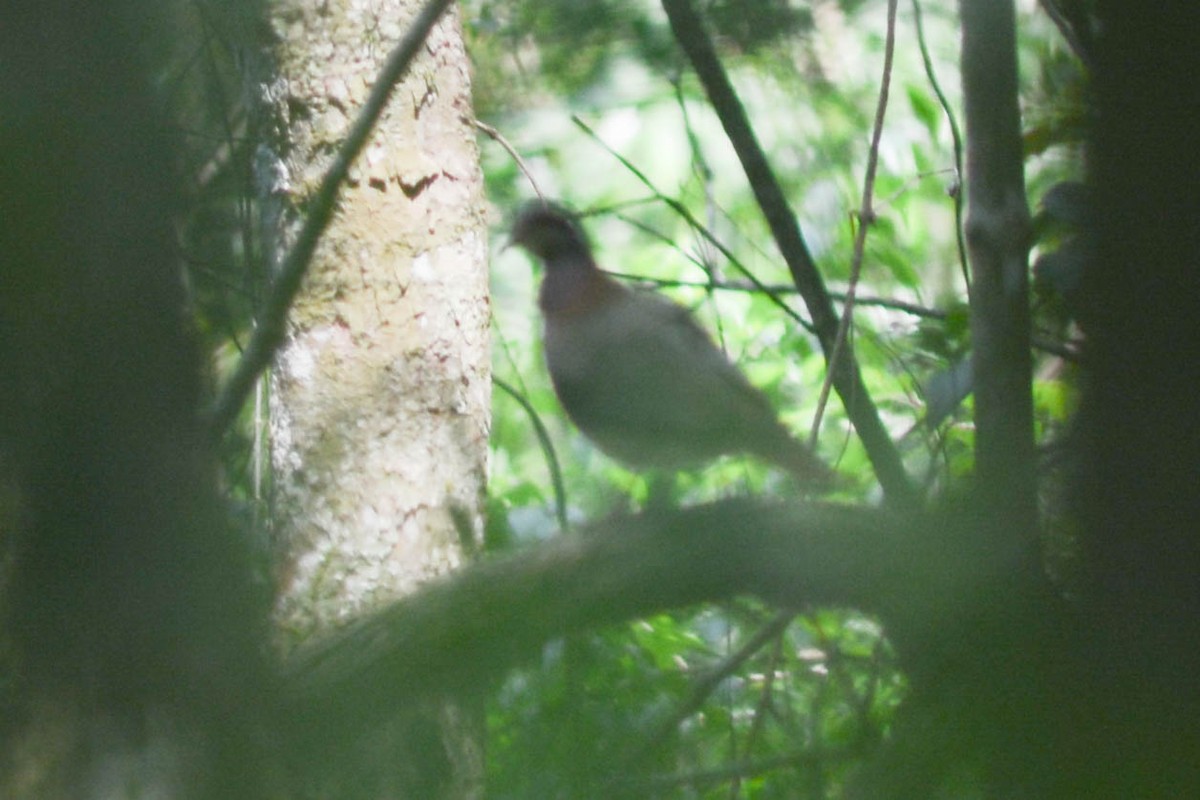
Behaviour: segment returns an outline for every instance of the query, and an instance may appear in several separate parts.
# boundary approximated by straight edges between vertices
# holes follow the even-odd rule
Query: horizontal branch
[[[298,735],[298,745],[317,747],[353,740],[353,734],[424,694],[484,685],[523,659],[535,656],[545,642],[565,635],[689,605],[751,594],[782,607],[799,608],[816,604],[858,608],[882,615],[895,641],[898,631],[935,629],[934,616],[959,613],[945,598],[963,596],[984,570],[1003,569],[992,553],[990,562],[964,551],[973,539],[945,524],[920,523],[922,518],[873,509],[731,500],[671,513],[662,512],[609,520],[517,555],[472,566],[295,655],[288,663],[283,690],[287,728]]]

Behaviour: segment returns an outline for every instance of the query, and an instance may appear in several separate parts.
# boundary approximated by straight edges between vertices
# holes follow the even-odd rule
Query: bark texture
[[[393,94],[393,101],[342,194],[336,218],[319,247],[302,292],[292,310],[290,335],[273,374],[271,403],[275,500],[283,568],[279,617],[286,628],[302,634],[352,615],[357,610],[405,594],[423,580],[456,567],[481,530],[480,499],[486,472],[487,411],[490,400],[487,294],[481,180],[469,117],[469,82],[457,22],[449,17],[435,28],[426,52]],[[286,137],[259,161],[271,165],[272,186],[286,242],[288,220],[298,216],[370,86],[376,71],[416,8],[414,2],[386,5],[282,3],[273,12],[278,78],[263,87],[275,122]]]
[[[272,373],[270,410],[279,591],[276,614],[285,651],[403,596],[427,580],[460,566],[481,538],[490,402],[489,316],[481,175],[471,119],[467,61],[454,13],[439,22],[398,86],[349,178],[291,312],[288,336]],[[270,133],[257,161],[276,238],[285,245],[373,85],[381,66],[420,8],[413,0],[378,2],[280,2],[270,12],[272,77],[261,85]],[[468,797],[477,795],[482,763],[471,704],[441,695],[421,701],[350,742],[315,783],[320,792],[334,796]]]

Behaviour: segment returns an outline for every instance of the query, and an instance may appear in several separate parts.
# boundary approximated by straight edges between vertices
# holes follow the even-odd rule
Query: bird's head
[[[519,245],[549,265],[561,260],[581,256],[590,258],[590,247],[585,233],[572,214],[562,207],[536,199],[527,203],[520,209],[514,221],[508,246]]]

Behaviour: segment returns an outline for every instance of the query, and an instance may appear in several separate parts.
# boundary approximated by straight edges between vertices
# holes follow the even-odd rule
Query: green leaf
[[[937,137],[942,117],[942,110],[936,99],[924,91],[921,87],[914,85],[908,85],[906,89],[908,100],[915,116],[925,127],[932,139]]]

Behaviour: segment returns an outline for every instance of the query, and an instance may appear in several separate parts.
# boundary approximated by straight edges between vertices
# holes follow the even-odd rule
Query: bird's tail
[[[844,484],[842,477],[818,458],[807,446],[787,435],[777,438],[777,445],[770,450],[759,455],[767,461],[789,473],[804,490],[820,493],[826,493],[834,490]]]

